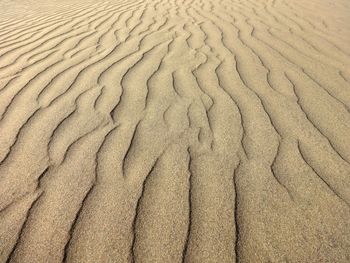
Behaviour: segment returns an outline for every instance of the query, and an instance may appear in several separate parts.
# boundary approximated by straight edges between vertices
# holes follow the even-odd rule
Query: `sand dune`
[[[204,262],[350,262],[350,3],[345,0],[298,1],[274,0],[168,0],[140,1],[122,0],[70,1],[45,0],[1,0],[0,5],[0,262],[46,263],[65,262],[91,263],[132,262],[148,263]]]

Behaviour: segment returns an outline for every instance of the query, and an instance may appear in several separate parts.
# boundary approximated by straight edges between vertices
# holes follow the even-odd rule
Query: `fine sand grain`
[[[261,262],[350,263],[350,2],[345,0],[14,0],[0,0],[0,263],[202,263]]]

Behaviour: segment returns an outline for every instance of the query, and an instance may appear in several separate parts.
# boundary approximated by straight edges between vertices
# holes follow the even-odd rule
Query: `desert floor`
[[[0,0],[0,263],[56,263],[63,262],[86,263],[135,263],[322,262],[341,263],[350,261],[350,2],[345,0],[220,0]]]

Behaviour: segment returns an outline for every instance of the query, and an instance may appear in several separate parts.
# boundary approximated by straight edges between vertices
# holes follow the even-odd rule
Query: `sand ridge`
[[[1,0],[0,5],[0,262],[8,263],[103,262],[170,262],[350,262],[350,4],[344,0],[301,1],[269,0],[168,0],[143,1],[119,0],[76,1],[36,0],[17,1]]]

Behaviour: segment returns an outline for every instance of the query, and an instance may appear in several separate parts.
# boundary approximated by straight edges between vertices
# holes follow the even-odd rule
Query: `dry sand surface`
[[[350,263],[350,2],[345,0],[47,0],[0,0],[0,263],[56,263],[63,262],[86,263],[135,263],[321,262]]]

